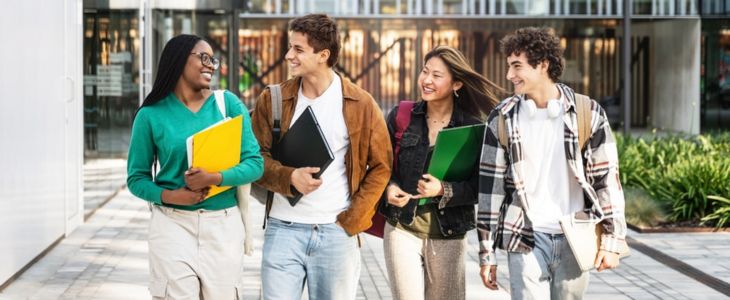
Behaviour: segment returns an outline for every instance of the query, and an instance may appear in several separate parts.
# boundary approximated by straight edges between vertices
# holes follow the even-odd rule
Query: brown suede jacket
[[[381,110],[370,94],[340,75],[344,100],[343,113],[350,140],[350,145],[345,157],[345,161],[351,197],[351,204],[349,208],[338,215],[337,220],[349,235],[355,235],[371,227],[371,218],[375,214],[377,204],[391,176],[392,152],[388,131]],[[283,165],[271,157],[272,134],[273,122],[271,108],[271,98],[269,89],[265,89],[258,98],[252,116],[252,128],[259,143],[264,162],[264,175],[257,182],[268,189],[280,194],[290,196],[291,176],[294,168]],[[301,78],[297,77],[281,83],[282,96],[281,137],[285,135],[290,125],[296,104]]]

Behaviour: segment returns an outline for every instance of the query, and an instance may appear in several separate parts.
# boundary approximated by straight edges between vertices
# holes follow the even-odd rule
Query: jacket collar
[[[448,127],[456,126],[464,123],[465,113],[456,105],[454,105],[453,111],[449,122]],[[426,106],[427,106],[425,101],[418,101],[414,106],[411,113],[425,117],[426,110]]]

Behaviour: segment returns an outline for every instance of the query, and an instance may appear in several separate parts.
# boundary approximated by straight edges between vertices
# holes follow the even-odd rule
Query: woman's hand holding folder
[[[419,194],[411,197],[416,199],[437,197],[443,195],[444,191],[443,185],[440,180],[429,174],[423,174],[422,177],[418,182],[417,190]]]
[[[193,191],[185,187],[174,190],[163,190],[161,197],[162,203],[169,204],[179,205],[183,205],[188,206],[197,204],[204,200],[207,194],[209,189],[207,188],[197,191]]]
[[[209,173],[202,169],[198,168],[189,168],[185,173],[184,177],[186,185],[189,189],[193,191],[197,191],[210,186],[216,185],[220,185],[222,181],[222,177],[220,173],[216,172],[212,173]]]

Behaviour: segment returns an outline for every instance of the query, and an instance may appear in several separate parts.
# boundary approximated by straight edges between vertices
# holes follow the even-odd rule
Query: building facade
[[[562,79],[568,84],[600,101],[606,108],[616,127],[623,124],[621,55],[623,12],[623,0],[555,0],[545,1],[523,0],[328,0],[113,1],[88,1],[84,2],[84,50],[85,156],[91,158],[125,155],[131,117],[138,104],[151,87],[159,54],[166,41],[177,34],[190,33],[205,36],[223,62],[214,79],[217,87],[233,90],[250,108],[264,85],[288,78],[282,57],[287,49],[287,20],[313,11],[327,13],[336,18],[342,28],[343,48],[337,70],[364,87],[387,109],[402,99],[413,99],[417,96],[415,82],[423,54],[435,45],[448,44],[461,49],[480,72],[507,88],[504,59],[498,51],[498,40],[507,33],[521,26],[549,26],[555,28],[566,48],[566,73]],[[680,0],[636,0],[632,2],[632,50],[631,127],[691,133],[730,128],[728,109],[730,83],[726,82],[730,37],[729,18],[730,2],[726,0]]]

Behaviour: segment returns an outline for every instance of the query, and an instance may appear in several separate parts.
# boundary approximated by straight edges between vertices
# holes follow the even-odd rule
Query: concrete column
[[[699,19],[655,21],[651,26],[653,30],[652,43],[653,71],[653,95],[650,105],[652,114],[651,125],[656,128],[686,133],[697,134],[700,130],[700,50],[701,24]]]

